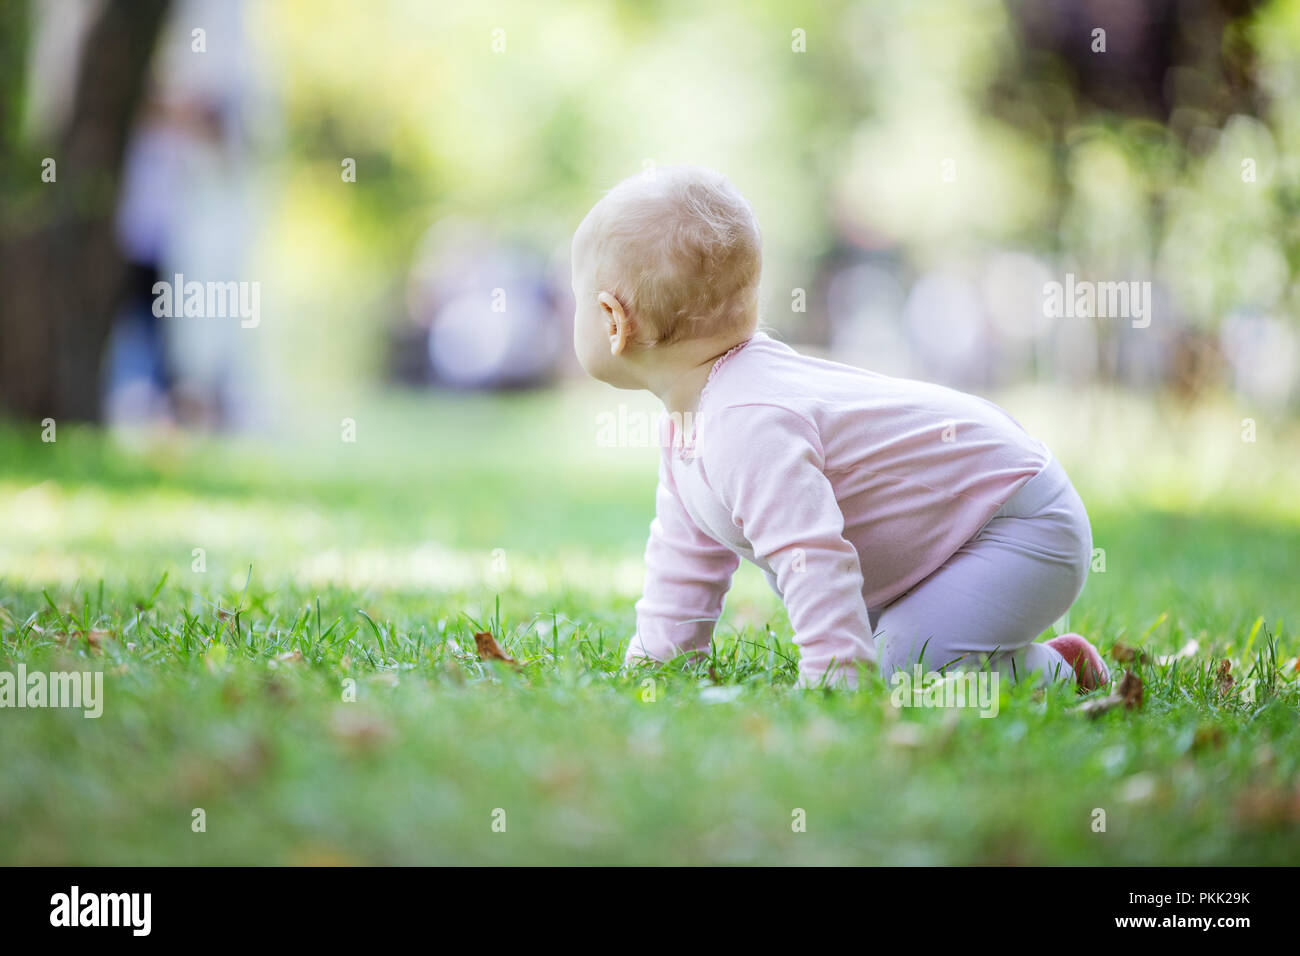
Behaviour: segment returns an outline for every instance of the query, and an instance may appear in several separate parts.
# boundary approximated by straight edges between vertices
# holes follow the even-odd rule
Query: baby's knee
[[[953,649],[949,644],[933,634],[902,630],[897,630],[891,633],[878,632],[875,636],[880,674],[887,683],[897,671],[909,672],[918,665],[926,672],[959,665],[967,656]]]

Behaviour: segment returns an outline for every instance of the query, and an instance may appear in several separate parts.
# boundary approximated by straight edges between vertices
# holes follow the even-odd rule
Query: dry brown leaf
[[[1225,659],[1221,661],[1216,673],[1215,682],[1216,691],[1223,697],[1231,693],[1235,680],[1231,672],[1231,665],[1229,660]]]
[[[1078,712],[1094,718],[1121,705],[1128,710],[1139,709],[1143,702],[1144,688],[1141,679],[1132,671],[1126,671],[1115,692],[1105,697],[1089,700],[1077,708]]]
[[[1127,710],[1137,709],[1142,706],[1144,697],[1144,684],[1134,671],[1127,671],[1121,681],[1117,692]]]
[[[518,661],[508,655],[500,645],[492,634],[488,632],[476,632],[474,636],[478,654],[481,660],[496,660],[517,666]]]
[[[1141,663],[1145,663],[1149,661],[1149,656],[1143,650],[1120,643],[1116,643],[1111,649],[1112,655],[1116,661],[1123,663],[1128,663],[1132,662]]]

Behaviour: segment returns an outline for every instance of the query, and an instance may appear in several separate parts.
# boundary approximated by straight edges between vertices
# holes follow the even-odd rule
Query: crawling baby
[[[573,237],[572,256],[576,353],[588,374],[615,387],[651,390],[665,405],[656,506],[645,554],[646,577],[627,660],[664,660],[707,647],[740,558],[756,563],[784,601],[800,652],[799,684],[856,686],[860,667],[876,665],[887,680],[899,669],[956,670],[989,667],[1014,680],[1070,680],[1086,691],[1110,680],[1096,648],[1076,633],[1038,643],[1037,637],[1068,610],[1085,584],[1092,545],[1088,514],[1060,464],[1006,412],[984,399],[933,384],[897,378],[806,356],[758,330],[757,296],[761,269],[761,235],[751,206],[725,177],[702,167],[658,167],[620,183],[592,208]]]

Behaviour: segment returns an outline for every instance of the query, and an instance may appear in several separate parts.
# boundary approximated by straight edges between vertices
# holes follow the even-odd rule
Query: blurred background
[[[794,3],[480,3],[459,8],[398,0],[366,5],[315,2],[10,0],[3,19],[3,256],[6,290],[0,313],[0,407],[9,417],[167,423],[196,428],[273,429],[321,400],[376,388],[508,389],[553,386],[577,374],[570,352],[569,235],[589,206],[617,180],[657,164],[693,161],[723,170],[753,202],[766,235],[763,320],[782,337],[879,370],[983,390],[1020,382],[1108,383],[1193,397],[1218,388],[1272,410],[1297,402],[1300,241],[1300,4],[1292,0],[1048,0],[1044,2]],[[1043,287],[1070,274],[1080,281],[1150,281],[1152,322],[1046,316]],[[153,316],[155,282],[256,283],[258,323],[209,316]]]
[[[994,397],[1066,462],[1094,512],[1232,509],[1264,524],[1300,514],[1295,405],[1300,399],[1300,0],[824,2],[489,3],[11,0],[2,6],[0,422],[0,576],[41,585],[188,570],[194,546],[208,549],[223,581],[244,584],[249,564],[300,580],[492,588],[492,553],[557,561],[535,594],[619,563],[619,600],[635,597],[654,481],[653,398],[586,382],[572,355],[568,242],[582,216],[613,183],[661,164],[693,162],[723,170],[753,203],[765,234],[762,322],[797,347],[891,374],[925,378]],[[1150,290],[1144,316],[1055,314],[1049,289],[1128,282]]]

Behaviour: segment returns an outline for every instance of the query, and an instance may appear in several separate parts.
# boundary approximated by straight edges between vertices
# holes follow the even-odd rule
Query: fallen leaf
[[[1075,710],[1088,716],[1094,718],[1115,708],[1122,705],[1128,710],[1139,709],[1143,702],[1144,688],[1141,679],[1132,671],[1126,671],[1116,691],[1108,696],[1087,701]]]
[[[478,654],[481,660],[495,660],[514,665],[518,665],[517,661],[506,653],[491,633],[487,632],[476,632],[474,636]]]
[[[1140,649],[1131,647],[1121,643],[1116,643],[1111,649],[1111,653],[1115,660],[1122,663],[1128,663],[1132,662],[1141,663],[1147,663],[1150,659],[1146,652]]]
[[[1144,684],[1134,671],[1127,671],[1121,681],[1117,692],[1127,710],[1137,709],[1142,706],[1144,697]]]
[[[1221,661],[1216,673],[1215,682],[1216,691],[1222,696],[1226,696],[1231,693],[1234,682],[1234,678],[1231,672],[1230,660],[1225,659]]]

